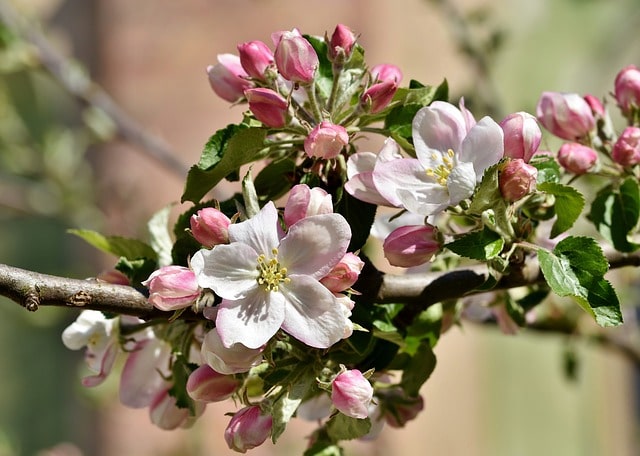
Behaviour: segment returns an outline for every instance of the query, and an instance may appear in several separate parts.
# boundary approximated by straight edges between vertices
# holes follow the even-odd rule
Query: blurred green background
[[[498,120],[513,111],[534,111],[539,93],[545,90],[591,93],[601,98],[613,90],[614,75],[628,63],[640,64],[640,2],[636,0],[598,0],[356,1],[301,2],[278,0],[229,1],[1,0],[46,30],[54,46],[78,62],[137,118],[181,151],[178,159],[188,165],[197,159],[200,147],[214,130],[239,119],[239,108],[230,109],[209,91],[203,69],[218,53],[235,52],[235,43],[258,38],[268,43],[270,31],[299,27],[306,33],[321,35],[340,21],[360,32],[370,65],[383,61],[402,66],[406,83],[411,77],[432,85],[448,78],[453,100],[464,94],[477,117],[489,112]],[[354,454],[539,455],[639,455],[636,372],[617,354],[564,338],[524,333],[513,339],[490,329],[470,327],[446,335],[438,348],[439,366],[425,388],[425,416],[402,431],[388,430],[377,444],[353,444],[349,451]],[[147,215],[180,196],[181,178],[153,163],[126,144],[112,141],[112,126],[103,114],[78,102],[42,68],[32,46],[7,28],[0,26],[0,262],[40,272],[79,278],[94,276],[112,264],[66,232],[70,228],[89,228],[122,235],[142,235]],[[133,437],[114,424],[134,413],[116,408],[113,384],[88,392],[81,388],[82,353],[65,350],[59,335],[76,315],[64,309],[42,309],[33,315],[2,298],[0,325],[0,456],[44,454],[89,455],[158,454],[227,454],[219,422],[198,425],[192,434],[177,432],[179,439],[167,441],[138,413]],[[300,454],[306,430],[291,432],[280,446],[255,449],[253,454]],[[577,378],[569,381],[563,372],[568,355],[578,357]],[[162,442],[160,447],[131,446],[137,439]]]

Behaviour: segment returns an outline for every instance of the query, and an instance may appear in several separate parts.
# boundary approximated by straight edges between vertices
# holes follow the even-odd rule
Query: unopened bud
[[[286,124],[288,108],[288,101],[276,92],[270,89],[264,88],[253,88],[245,91],[245,95],[249,103],[249,109],[258,120],[268,127],[275,128],[281,128]]]
[[[271,435],[272,425],[272,416],[262,412],[259,406],[248,406],[235,413],[231,419],[224,433],[225,440],[230,449],[243,453],[262,444]]]
[[[635,109],[640,109],[640,70],[634,65],[628,65],[620,71],[616,77],[614,85],[614,96],[623,114],[628,115]]]
[[[256,40],[240,44],[237,47],[241,64],[243,68],[250,77],[263,81],[266,79],[265,74],[267,70],[274,62],[274,54],[264,42]]]
[[[614,161],[624,166],[631,166],[640,163],[640,128],[631,126],[626,128],[619,137],[613,147],[612,153],[612,157]]]
[[[194,272],[188,268],[180,266],[173,265],[163,267],[153,272],[146,281],[141,283],[149,289],[149,302],[157,308],[164,311],[171,311],[185,308],[193,304],[200,294],[200,289]]]
[[[190,223],[191,233],[198,242],[204,246],[210,248],[219,244],[225,244],[229,242],[228,229],[230,223],[230,219],[218,209],[211,207],[206,207],[196,212],[190,219]]]
[[[542,134],[536,118],[531,114],[524,112],[518,112],[509,115],[499,123],[504,133],[504,156],[516,159],[523,159],[527,164],[538,148],[541,140]]]
[[[315,126],[304,141],[304,148],[307,155],[313,158],[331,159],[337,157],[343,149],[349,142],[349,136],[345,128],[340,125],[334,124],[328,121],[323,121]]]
[[[319,60],[315,51],[309,42],[300,33],[296,28],[291,31],[278,32],[273,34],[273,38],[276,48],[274,56],[277,68],[279,72],[285,79],[293,82],[308,83],[312,82],[319,64]]]
[[[287,227],[290,227],[301,219],[314,215],[333,213],[333,208],[332,197],[324,189],[317,187],[311,188],[305,184],[298,184],[291,189],[284,211],[284,220]]]
[[[356,41],[356,36],[348,27],[342,24],[338,24],[335,29],[329,41],[328,52],[329,59],[333,62],[343,63],[349,59],[351,55],[353,47]]]
[[[244,91],[254,86],[247,78],[248,75],[242,67],[238,56],[231,54],[221,54],[217,56],[218,64],[206,67],[210,85],[214,92],[220,97],[225,100],[233,103],[239,101],[244,95]]]
[[[373,396],[373,389],[370,383],[358,369],[346,370],[337,375],[332,383],[331,392],[331,399],[334,406],[342,413],[352,418],[363,419],[368,417],[370,404]]]
[[[327,288],[334,293],[339,293],[348,289],[357,281],[360,273],[364,266],[364,262],[356,255],[354,253],[348,252],[332,270],[323,278],[319,281]]]
[[[583,174],[590,170],[595,164],[597,160],[597,152],[586,146],[576,143],[564,143],[561,147],[558,153],[558,161],[565,170],[578,175]]]
[[[222,401],[230,397],[237,389],[241,383],[231,375],[225,375],[218,372],[213,369],[207,364],[203,364],[194,370],[189,376],[186,386],[187,393],[192,399],[203,402],[217,402]]]
[[[536,109],[537,118],[543,126],[553,134],[563,139],[575,141],[588,135],[595,127],[595,120],[590,106],[584,98],[577,94],[573,93],[544,92],[541,96]]]
[[[383,82],[388,81],[394,81],[399,85],[403,77],[402,71],[397,66],[390,64],[379,64],[374,66],[371,70],[371,74],[373,81]]]
[[[508,162],[500,172],[499,181],[499,187],[502,197],[506,200],[511,202],[516,201],[531,193],[535,190],[537,176],[538,172],[535,167],[526,163],[521,159],[513,159]]]
[[[396,229],[388,235],[383,244],[384,255],[391,265],[402,267],[413,267],[426,263],[439,251],[441,246],[437,234],[436,228],[430,225],[408,225]]]
[[[392,100],[398,88],[398,83],[393,79],[374,84],[365,91],[360,100],[361,105],[370,112],[374,114],[379,112],[386,108]]]

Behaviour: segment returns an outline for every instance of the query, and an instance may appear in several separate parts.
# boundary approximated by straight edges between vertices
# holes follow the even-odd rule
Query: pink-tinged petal
[[[282,239],[279,249],[278,257],[283,267],[287,268],[288,274],[298,274],[307,275],[317,279],[324,277],[342,258],[345,254],[351,238],[351,230],[349,224],[340,214],[322,214],[305,218],[291,226],[286,236]]]
[[[459,109],[448,103],[436,101],[429,106],[419,110],[414,117],[412,125],[412,133],[417,156],[425,168],[431,168],[441,162],[432,163],[431,153],[433,149],[445,153],[450,149],[457,153],[467,132],[465,119]]]
[[[139,343],[129,355],[123,369],[120,382],[119,395],[121,403],[132,408],[142,408],[148,406],[159,392],[166,388],[168,383],[159,372],[168,369],[171,352],[171,347],[164,341],[157,339],[145,339]]]
[[[417,159],[400,159],[378,164],[374,173],[373,178],[376,187],[382,196],[395,206],[401,206],[403,202],[398,193],[399,189],[403,189],[409,192],[424,190],[425,186],[429,186],[433,185],[432,179],[427,176],[424,168]]]
[[[229,226],[229,238],[231,242],[238,242],[246,244],[250,246],[259,254],[270,254],[272,249],[278,245],[278,214],[274,204],[270,201],[253,217],[246,221],[239,223],[233,224]]]
[[[243,299],[233,301],[223,300],[219,307],[216,319],[216,328],[224,346],[228,348],[239,343],[250,349],[256,349],[262,346],[277,332],[285,318],[285,298],[281,293],[268,291],[260,288]]]
[[[107,378],[112,369],[118,353],[119,352],[117,344],[114,343],[109,345],[105,352],[102,355],[100,366],[100,372],[96,375],[88,376],[83,378],[82,381],[83,386],[88,387],[93,387],[99,385]]]
[[[372,152],[359,152],[350,156],[347,162],[347,177],[350,179],[361,173],[368,173],[373,172],[378,156]]]
[[[218,245],[212,250],[200,250],[191,258],[191,265],[197,276],[199,286],[203,288],[209,288],[213,290],[221,297],[225,299],[241,299],[253,292],[258,286],[257,279],[260,273],[256,270],[258,254],[252,247],[241,243],[235,243],[226,245]]]
[[[400,147],[397,143],[393,138],[389,137],[385,141],[383,146],[378,154],[378,162],[382,163],[401,158],[403,158],[402,156]]]
[[[449,193],[449,205],[455,205],[467,198],[471,197],[475,189],[476,183],[476,174],[472,163],[461,163],[452,170],[447,180],[447,185]]]
[[[480,181],[486,168],[497,163],[503,157],[504,149],[504,138],[502,128],[495,121],[488,117],[484,117],[470,130],[462,145],[458,158],[462,162],[469,162],[473,163],[477,181]]]
[[[321,348],[327,348],[343,338],[348,321],[345,317],[343,306],[338,303],[334,295],[326,288],[311,277],[295,275],[291,277],[291,282],[282,288],[282,294],[286,297],[287,305],[285,318],[282,324],[282,329],[297,339],[312,347]]]
[[[345,190],[354,197],[362,201],[377,205],[388,206],[394,206],[377,191],[373,178],[373,172],[361,173],[349,179],[344,186]]]

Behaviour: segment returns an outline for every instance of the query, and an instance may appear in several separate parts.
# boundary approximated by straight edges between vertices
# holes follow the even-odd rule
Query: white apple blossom
[[[498,124],[489,117],[485,117],[475,124],[465,108],[459,109],[449,103],[437,101],[418,111],[413,119],[412,128],[413,139],[417,158],[402,158],[376,164],[373,180],[375,187],[386,200],[391,201],[399,199],[403,207],[411,212],[426,216],[433,215],[472,196],[476,186],[480,181],[486,168],[498,162],[503,156],[504,147],[502,130]]]
[[[249,220],[229,226],[229,244],[216,246],[211,250],[199,250],[190,262],[201,287],[211,289],[223,299],[218,308],[216,319],[216,330],[226,348],[238,343],[252,349],[259,348],[281,329],[308,345],[317,348],[327,348],[343,338],[346,328],[350,323],[335,296],[319,282],[345,255],[351,236],[351,230],[346,220],[339,214],[323,214],[306,217],[291,226],[285,236],[281,238],[277,209],[270,201],[261,211]]]

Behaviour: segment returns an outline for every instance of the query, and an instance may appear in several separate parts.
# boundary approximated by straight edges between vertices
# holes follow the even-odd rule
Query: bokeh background
[[[204,69],[220,53],[235,52],[237,43],[257,39],[270,42],[270,32],[298,27],[303,33],[321,35],[343,22],[359,33],[368,64],[392,63],[401,67],[406,78],[437,85],[446,77],[454,101],[463,94],[477,117],[490,112],[497,121],[512,111],[532,111],[543,90],[589,93],[601,97],[612,91],[615,74],[628,63],[640,64],[640,2],[636,0],[304,0],[0,0],[0,11],[12,10],[28,21],[26,30],[41,32],[69,61],[68,76],[84,70],[106,90],[126,113],[167,144],[186,167],[198,160],[203,144],[214,131],[240,119],[243,107],[231,107],[211,92]],[[565,456],[640,455],[637,371],[617,353],[567,337],[523,333],[513,338],[491,329],[469,325],[447,332],[437,347],[438,367],[423,389],[426,410],[403,430],[387,429],[374,443],[352,442],[347,446],[349,455],[370,454],[497,456],[560,455]],[[92,228],[108,234],[144,237],[149,216],[181,196],[184,175],[150,158],[141,147],[113,137],[113,126],[104,114],[79,102],[40,66],[30,45],[0,26],[0,262],[41,272],[80,278],[93,276],[113,265],[113,259],[98,254],[65,231],[70,228]],[[63,309],[42,309],[33,315],[2,298],[0,325],[0,455],[232,455],[221,438],[231,404],[212,405],[192,430],[162,431],[150,425],[146,410],[124,409],[117,401],[117,375],[93,391],[81,388],[82,353],[65,350],[59,334],[77,315]],[[268,443],[252,451],[254,455],[302,455],[312,425],[292,424],[276,447]],[[574,359],[578,362],[574,377],[565,372]],[[623,298],[638,299],[632,290]]]

